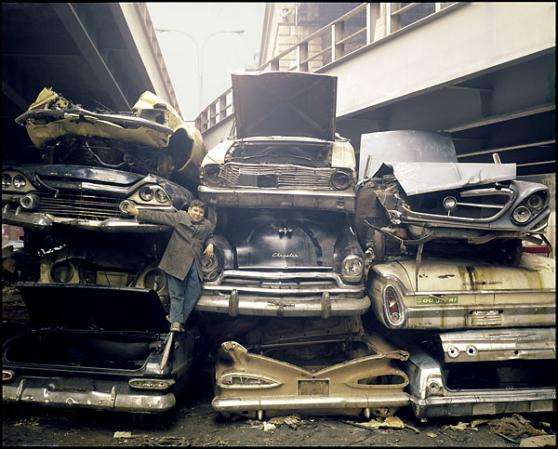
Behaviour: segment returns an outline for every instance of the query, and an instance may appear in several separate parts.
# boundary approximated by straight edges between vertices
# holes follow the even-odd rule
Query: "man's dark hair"
[[[188,208],[193,207],[198,207],[203,209],[205,213],[206,208],[205,203],[200,200],[196,199],[194,199],[189,203]]]

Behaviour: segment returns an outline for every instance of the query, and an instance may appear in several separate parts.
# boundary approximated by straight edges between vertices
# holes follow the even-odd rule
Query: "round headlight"
[[[457,206],[457,201],[454,197],[450,196],[443,198],[443,205],[445,209],[449,211],[455,209]]]
[[[144,277],[144,287],[148,289],[153,290],[158,293],[162,291],[166,285],[166,278],[164,274],[160,269],[156,268],[148,272]]]
[[[543,207],[545,202],[543,197],[542,194],[538,193],[533,193],[535,194],[530,195],[527,200],[527,204],[529,208],[537,210],[542,208]]]
[[[143,186],[139,191],[139,195],[142,200],[148,202],[152,200],[153,198],[153,191],[151,187],[152,186]]]
[[[13,185],[16,189],[20,189],[24,187],[27,183],[26,178],[21,175],[17,174],[19,175],[15,175],[13,179]]]
[[[65,284],[70,282],[74,276],[76,272],[76,268],[72,263],[67,261],[63,261],[55,264],[51,270],[51,275],[52,279],[56,282]]]
[[[203,174],[202,178],[205,183],[210,186],[218,186],[221,184],[221,180],[219,176],[220,172],[220,166],[216,164],[210,164],[205,166],[203,170]]]
[[[345,280],[350,282],[358,281],[362,278],[363,270],[364,266],[362,258],[356,255],[349,255],[343,260],[342,269],[342,275]]]
[[[12,184],[12,178],[9,174],[5,173],[3,174],[2,175],[2,187],[5,188],[10,187]]]
[[[400,295],[396,288],[390,285],[389,285],[384,288],[383,295],[384,313],[389,323],[396,326],[402,324],[404,317],[404,311]]]
[[[525,206],[521,205],[517,207],[516,207],[512,213],[512,217],[515,222],[519,224],[523,224],[529,221],[532,217],[532,212]]]
[[[351,182],[351,177],[348,173],[341,171],[337,171],[332,175],[331,179],[331,183],[334,188],[338,190],[342,190],[346,189],[350,186]]]
[[[167,195],[163,189],[159,189],[155,190],[155,197],[157,201],[161,203],[165,203],[169,201],[169,199]]]
[[[20,199],[20,203],[23,208],[29,210],[35,209],[38,207],[39,201],[39,197],[35,194],[28,194],[26,195]]]

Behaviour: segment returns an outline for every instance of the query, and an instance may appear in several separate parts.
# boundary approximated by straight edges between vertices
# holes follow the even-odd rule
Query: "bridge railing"
[[[257,71],[280,71],[321,72],[379,43],[424,24],[465,3],[463,2],[446,2],[444,3],[362,3],[342,16],[320,29],[306,36],[297,43],[281,52],[258,67]],[[229,88],[202,110],[196,119],[196,127],[203,133],[207,131],[233,115],[232,90]]]

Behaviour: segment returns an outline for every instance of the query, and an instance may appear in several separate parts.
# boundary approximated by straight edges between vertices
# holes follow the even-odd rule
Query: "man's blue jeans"
[[[184,324],[193,310],[201,294],[201,285],[195,264],[193,263],[185,279],[181,280],[173,276],[167,274],[167,282],[170,299],[170,321]]]

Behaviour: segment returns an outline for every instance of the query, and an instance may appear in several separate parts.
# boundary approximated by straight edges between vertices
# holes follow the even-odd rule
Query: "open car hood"
[[[156,293],[152,290],[132,288],[119,288],[99,286],[52,284],[40,284],[32,282],[17,284],[27,307],[32,324],[36,327],[60,327],[74,329],[92,329],[118,331],[151,331],[164,332],[168,330],[168,323],[165,317],[165,312]]]
[[[454,145],[450,137],[433,132],[408,130],[363,134],[361,141],[359,173],[359,181],[376,176],[386,171],[386,167],[391,168],[394,176],[408,196],[504,181],[514,180],[516,176],[516,164],[459,163],[456,154]]]
[[[314,74],[275,72],[266,72],[251,74],[232,74],[232,85],[237,138],[264,136],[288,136],[309,137],[332,141],[335,134],[336,92],[337,79],[331,76]]]

